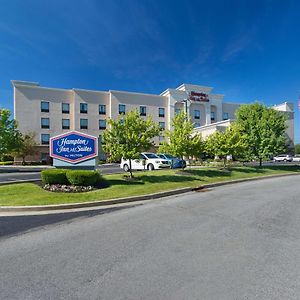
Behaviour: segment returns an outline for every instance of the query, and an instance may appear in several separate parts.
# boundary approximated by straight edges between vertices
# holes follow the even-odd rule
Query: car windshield
[[[174,156],[167,154],[165,154],[165,157],[169,159],[171,159],[176,158]]]
[[[166,157],[162,154],[157,154],[157,156],[164,159]]]
[[[151,159],[156,158],[160,158],[158,156],[152,153],[146,153],[144,154],[147,158]]]

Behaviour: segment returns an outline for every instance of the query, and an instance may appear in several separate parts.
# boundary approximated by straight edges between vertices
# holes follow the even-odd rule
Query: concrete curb
[[[293,176],[300,175],[300,173],[288,173],[286,174],[278,174],[252,178],[248,178],[236,180],[226,181],[208,184],[202,185],[198,187],[194,188],[182,188],[168,191],[145,195],[114,199],[97,201],[81,203],[76,203],[53,205],[25,206],[0,206],[0,212],[34,212],[57,210],[71,209],[93,207],[106,206],[127,203],[140,201],[151,200],[164,197],[181,194],[194,191],[200,191],[204,189],[245,182],[261,180],[276,178],[280,177]]]

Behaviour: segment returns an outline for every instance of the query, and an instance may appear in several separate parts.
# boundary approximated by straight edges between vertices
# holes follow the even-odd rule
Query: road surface
[[[4,228],[0,242],[0,299],[156,299],[202,299],[257,299],[261,300],[280,299],[300,299],[300,188],[298,176],[285,177],[225,186],[199,193],[189,193],[182,196],[157,200],[135,207],[117,210],[58,214],[50,216],[2,217],[0,221],[0,227]]]
[[[14,172],[14,170],[10,168],[9,172],[5,173],[6,170],[4,168],[0,169],[0,183],[14,181],[20,181],[36,179],[40,179],[40,171],[34,172],[36,171],[31,171],[29,167],[28,170],[24,169],[19,170],[18,172]],[[102,174],[114,174],[118,173],[123,172],[120,168],[118,164],[114,164],[112,165],[102,165],[98,167]]]

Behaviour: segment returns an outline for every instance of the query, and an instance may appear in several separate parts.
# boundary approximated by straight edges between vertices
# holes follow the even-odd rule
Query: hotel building
[[[235,112],[241,104],[223,101],[224,96],[220,94],[214,94],[211,87],[188,84],[183,84],[176,88],[169,88],[159,95],[111,90],[107,91],[98,91],[79,89],[63,89],[43,87],[36,82],[18,81],[12,80],[14,95],[14,117],[18,122],[19,129],[23,133],[30,131],[35,132],[38,144],[38,154],[28,159],[34,161],[47,161],[49,153],[49,141],[50,137],[72,130],[84,132],[96,136],[101,136],[106,127],[108,118],[116,119],[121,115],[132,110],[137,109],[143,117],[151,115],[154,122],[158,123],[162,128],[171,129],[171,119],[182,109],[186,110],[194,124],[195,132],[205,137],[217,130],[224,130],[235,118]],[[286,102],[272,107],[288,115],[287,126],[287,143],[292,148],[294,143],[294,118],[293,103]],[[161,136],[154,139],[156,145],[165,138]]]

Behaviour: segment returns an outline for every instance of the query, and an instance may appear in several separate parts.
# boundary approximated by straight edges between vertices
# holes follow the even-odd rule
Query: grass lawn
[[[109,182],[109,187],[85,193],[55,193],[43,190],[38,184],[31,183],[15,184],[0,186],[0,206],[35,205],[44,205],[95,201],[133,196],[146,194],[186,187],[196,187],[204,184],[245,178],[249,178],[276,174],[295,173],[300,173],[300,166],[286,166],[257,167],[235,167],[225,171],[214,168],[187,169],[183,172],[180,170],[165,170],[149,172],[135,172],[136,181],[132,182],[125,181],[122,174],[102,176]]]

